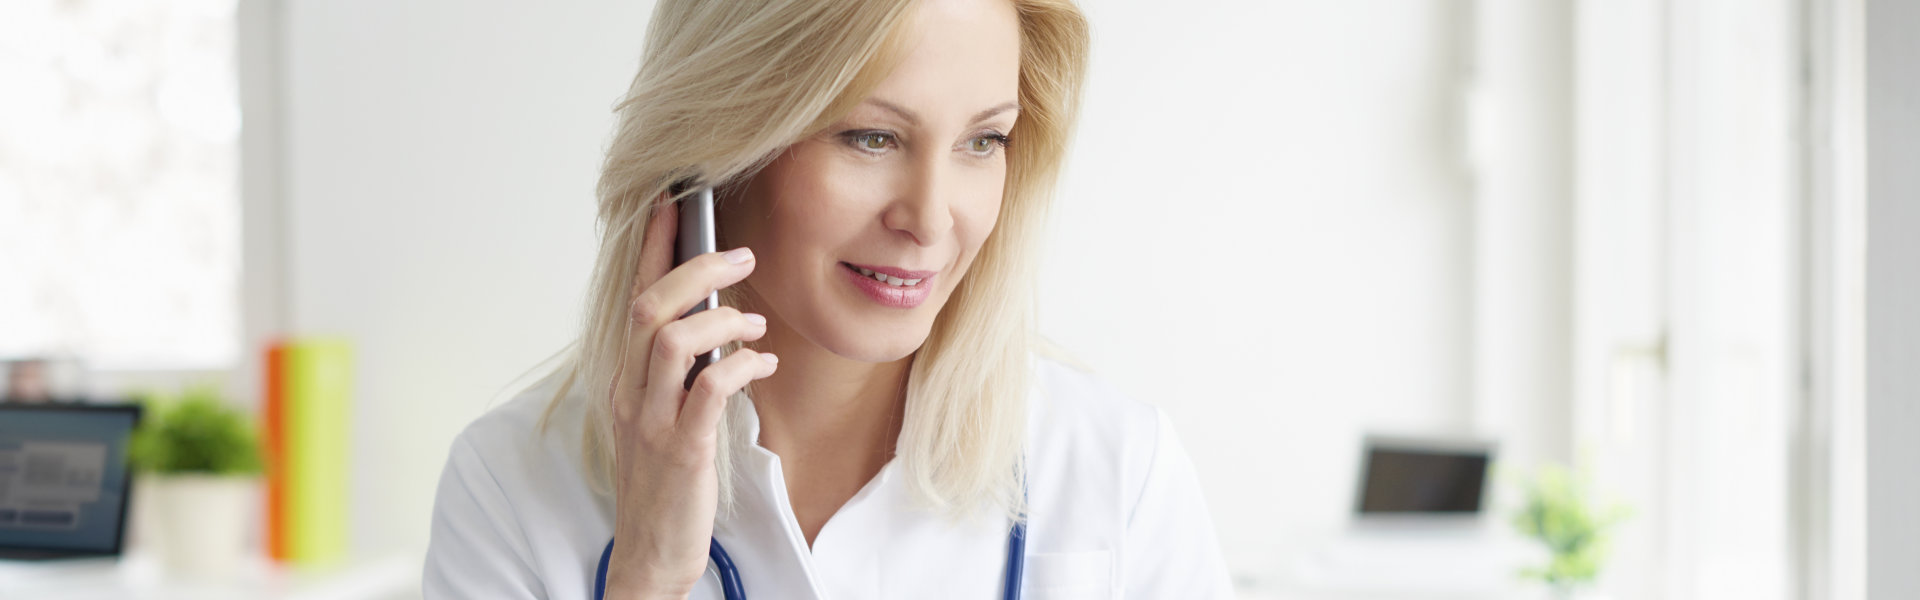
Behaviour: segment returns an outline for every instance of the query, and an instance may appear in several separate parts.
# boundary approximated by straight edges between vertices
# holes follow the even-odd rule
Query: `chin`
[[[838,356],[863,362],[876,363],[894,362],[909,357],[923,346],[930,332],[931,322],[900,328],[878,335],[857,321],[850,320],[829,326],[833,331],[826,336],[832,339],[819,340],[819,345]]]

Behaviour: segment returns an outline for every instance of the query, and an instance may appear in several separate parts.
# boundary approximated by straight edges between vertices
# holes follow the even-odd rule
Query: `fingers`
[[[696,355],[710,351],[735,340],[754,341],[766,334],[766,322],[763,316],[743,314],[733,307],[720,307],[667,323],[655,336],[651,361],[648,367],[648,379],[659,384],[649,386],[642,401],[640,418],[651,428],[670,426],[681,418],[682,400],[690,394],[678,383],[684,381]],[[712,370],[715,365],[709,365],[706,370]]]
[[[734,284],[746,278],[753,270],[756,263],[750,249],[742,247],[725,252],[708,253],[696,257],[677,267],[673,268],[634,298],[632,307],[632,318],[637,322],[635,326],[657,329],[678,318],[714,291]]]
[[[726,399],[752,381],[772,375],[777,367],[777,357],[770,353],[760,353],[744,347],[702,370],[687,395],[684,409],[680,411],[678,428],[689,435],[702,436],[713,436],[725,405]]]
[[[647,387],[647,348],[653,348],[653,334],[658,327],[637,327],[632,313],[641,293],[663,277],[674,264],[674,237],[680,218],[680,206],[668,201],[668,194],[661,194],[651,217],[647,217],[647,232],[639,242],[639,264],[634,271],[634,286],[625,294],[628,305],[628,318],[626,322],[626,346],[620,347],[620,368],[612,374],[612,387],[608,395],[614,417],[620,417],[626,408],[639,400],[639,391]]]
[[[647,225],[634,283],[628,297],[633,298],[664,276],[672,268],[673,250],[677,235],[678,204],[670,201],[668,196],[663,194]]]
[[[619,366],[612,381],[609,401],[616,417],[640,399],[640,391],[646,387],[649,352],[657,326],[637,326],[632,314],[639,295],[670,270],[677,225],[677,204],[669,201],[665,193],[649,218],[642,242],[642,249],[628,298],[629,317],[625,334],[626,338]]]
[[[664,427],[677,421],[685,393],[677,383],[684,381],[695,354],[706,352],[737,339],[753,340],[764,334],[764,318],[752,323],[734,309],[707,311],[680,320],[680,316],[716,291],[745,279],[756,265],[751,251],[744,248],[698,256],[677,267],[672,265],[679,208],[664,198],[649,220],[629,300],[626,343],[609,399],[617,418],[631,418],[636,411],[642,422]],[[663,380],[677,385],[648,385]]]

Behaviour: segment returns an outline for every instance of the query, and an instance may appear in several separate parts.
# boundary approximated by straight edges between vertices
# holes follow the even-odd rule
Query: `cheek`
[[[962,245],[962,251],[969,260],[976,254],[997,225],[1004,202],[1004,168],[985,169],[974,177],[970,177],[964,201],[955,206],[956,233]]]
[[[791,157],[769,189],[774,190],[769,218],[773,225],[769,229],[782,246],[819,251],[842,247],[855,238],[866,224],[876,218],[876,208],[884,203],[883,186],[873,184],[872,174],[822,155],[816,150],[791,152]]]
[[[722,225],[729,228],[721,235],[736,245],[750,245],[765,252],[762,261],[776,258],[794,260],[802,258],[795,254],[834,236],[837,227],[845,227],[847,206],[859,190],[847,183],[851,178],[840,172],[845,169],[822,157],[817,149],[804,142],[780,153],[754,176],[736,209],[723,216]]]

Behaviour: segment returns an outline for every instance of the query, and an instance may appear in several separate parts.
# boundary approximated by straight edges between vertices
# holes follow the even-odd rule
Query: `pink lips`
[[[884,266],[856,265],[849,263],[841,263],[841,269],[855,287],[877,303],[892,308],[914,308],[923,303],[930,295],[932,280],[937,271],[917,271]],[[855,266],[900,279],[921,279],[917,284],[910,286],[893,286],[874,279],[857,271]]]

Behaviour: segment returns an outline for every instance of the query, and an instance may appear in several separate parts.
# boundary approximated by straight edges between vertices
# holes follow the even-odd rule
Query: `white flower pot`
[[[144,492],[151,495],[151,516],[157,520],[149,529],[157,537],[151,545],[162,565],[170,572],[192,578],[222,578],[236,573],[245,558],[248,526],[254,515],[258,478],[252,476],[165,475],[151,477]]]

